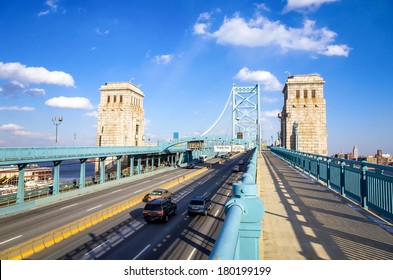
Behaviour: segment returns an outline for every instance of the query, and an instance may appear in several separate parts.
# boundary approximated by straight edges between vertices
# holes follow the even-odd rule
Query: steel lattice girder
[[[238,132],[242,132],[244,138],[250,141],[256,141],[258,145],[260,141],[260,96],[259,83],[255,86],[236,87],[236,85],[233,85],[232,90],[232,137],[235,138]]]

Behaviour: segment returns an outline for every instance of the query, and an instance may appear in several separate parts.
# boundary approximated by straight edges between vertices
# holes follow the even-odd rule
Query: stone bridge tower
[[[288,149],[304,152],[323,155],[327,155],[327,139],[326,116],[326,102],[324,98],[324,90],[323,92],[324,80],[317,74],[312,74],[308,75],[299,75],[289,76],[283,89],[284,99],[284,105],[282,111],[279,115],[281,122],[281,145]]]
[[[97,143],[97,146],[139,146],[144,145],[144,141],[143,137],[144,133],[144,114],[143,103],[144,95],[140,88],[128,82],[109,82],[100,87],[101,96],[98,108]]]

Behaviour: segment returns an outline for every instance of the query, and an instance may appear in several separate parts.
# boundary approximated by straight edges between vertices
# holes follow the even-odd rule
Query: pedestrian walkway
[[[363,259],[370,260],[393,260],[393,226],[383,222],[376,218],[368,212],[360,208],[290,165],[274,155],[269,151],[263,151],[258,163],[259,192],[265,206],[265,214],[262,221],[262,236],[260,240],[260,258],[267,260],[318,260],[322,259],[341,260]]]

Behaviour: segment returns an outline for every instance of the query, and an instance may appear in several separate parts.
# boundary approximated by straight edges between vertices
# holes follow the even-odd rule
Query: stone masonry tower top
[[[144,114],[143,103],[144,95],[140,88],[128,82],[108,82],[100,88],[101,97],[98,112],[97,142],[97,146],[136,146],[143,145],[144,125]]]
[[[327,141],[326,118],[326,102],[324,98],[324,92],[323,88],[325,81],[317,74],[310,74],[306,75],[296,75],[288,77],[283,90],[284,98],[284,104],[283,109],[279,116],[281,119],[281,142],[283,147],[294,150],[316,154],[327,155]]]

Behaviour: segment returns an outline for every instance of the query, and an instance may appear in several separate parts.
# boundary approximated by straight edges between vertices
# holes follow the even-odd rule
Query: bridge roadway
[[[265,206],[265,214],[263,218],[263,237],[260,241],[260,258],[268,260],[318,260],[322,259],[339,260],[358,260],[362,259],[373,260],[393,260],[393,226],[379,219],[369,212],[362,209],[333,191],[322,185],[274,155],[269,151],[263,151],[258,165],[260,194]]]
[[[240,177],[242,173],[233,173],[232,168],[240,158],[248,160],[249,154],[242,155],[237,158],[228,160],[223,164],[216,165],[209,170],[172,188],[174,195],[173,200],[178,204],[178,215],[170,218],[168,224],[146,224],[142,217],[142,210],[145,203],[140,203],[129,209],[70,237],[28,257],[30,259],[207,259],[224,219],[223,207],[231,194],[231,184]],[[76,198],[26,212],[0,218],[0,251],[15,245],[75,220],[83,216],[135,195],[146,193],[150,189],[160,186],[171,178],[196,171],[207,164],[198,164],[195,169],[185,169],[181,168],[165,173],[96,192]],[[208,216],[188,217],[187,212],[188,201],[195,195],[200,195],[205,193],[209,194],[212,198],[212,209]],[[212,159],[210,163],[220,159]]]

